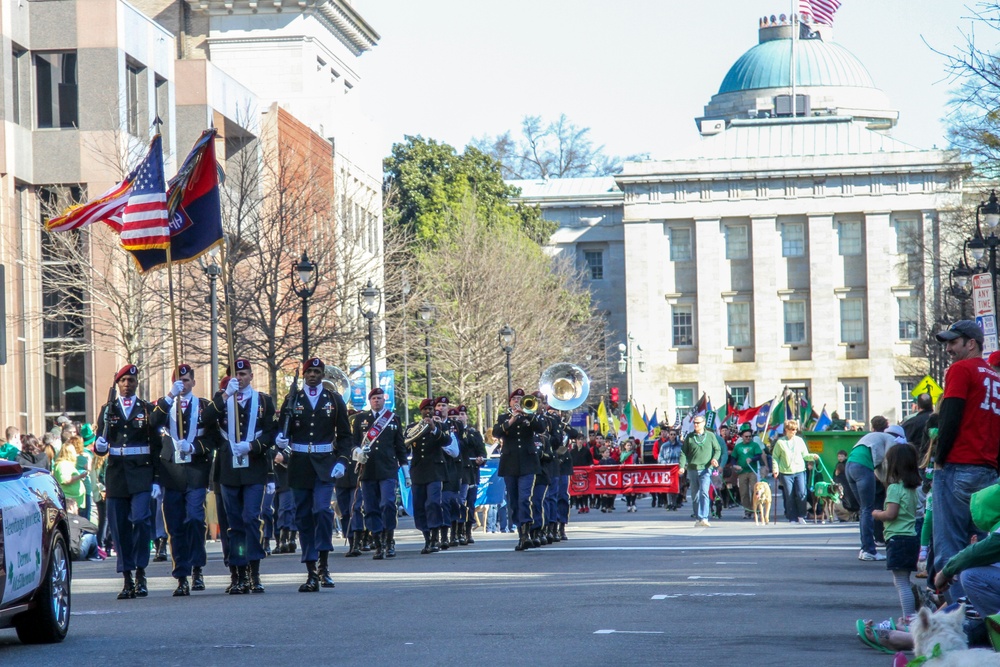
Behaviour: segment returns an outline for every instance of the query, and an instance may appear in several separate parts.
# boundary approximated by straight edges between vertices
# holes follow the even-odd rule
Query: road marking
[[[93,610],[89,611],[72,611],[70,615],[73,616],[91,616],[102,615],[119,614],[124,613],[123,611],[103,610]]]
[[[715,565],[757,565],[757,562],[738,562],[732,561],[734,562],[716,562]]]
[[[609,629],[602,629],[594,632],[593,634],[664,634],[664,631],[629,631]]]
[[[533,549],[528,554],[540,554],[549,552],[594,551],[665,551],[672,552],[705,551],[795,551],[857,551],[858,546],[835,546],[827,544],[817,545],[794,545],[777,544],[771,545],[689,546],[568,546],[561,546],[537,550]],[[496,549],[467,549],[447,552],[448,556],[456,555],[494,553],[509,553],[514,554],[512,548],[498,548]]]
[[[736,577],[716,576],[707,576],[695,575],[693,576],[688,576],[687,579],[690,580],[732,580]]]
[[[752,597],[757,595],[754,593],[742,593],[720,592],[716,592],[712,593],[690,593],[686,594],[682,593],[665,595],[655,595],[651,597],[651,600],[658,600],[673,599],[683,597]]]

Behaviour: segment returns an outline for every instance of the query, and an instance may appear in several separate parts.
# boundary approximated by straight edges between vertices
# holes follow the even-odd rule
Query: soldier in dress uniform
[[[553,448],[553,425],[545,411],[545,396],[537,391],[532,394],[539,401],[539,410],[536,416],[536,420],[544,423],[544,429],[537,437],[537,443],[541,467],[536,479],[531,498],[532,516],[531,540],[534,547],[552,543],[552,539],[547,539],[545,530],[546,522],[550,521],[554,515],[554,502],[550,505],[546,503],[549,490],[558,471],[558,464],[555,459]]]
[[[545,515],[546,521],[545,532],[547,541],[558,542],[566,539],[565,526],[568,521],[569,509],[569,481],[573,473],[573,464],[566,438],[575,439],[581,436],[581,433],[563,421],[562,413],[546,404],[546,416],[550,424],[550,444],[554,457],[551,473],[551,481],[545,497]]]
[[[123,574],[124,586],[117,599],[127,599],[147,596],[148,592],[145,570],[149,562],[150,525],[150,498],[161,494],[161,488],[157,482],[160,440],[156,431],[150,424],[153,406],[135,395],[138,371],[135,365],[129,364],[119,370],[114,378],[119,396],[106,404],[98,421],[97,429],[102,435],[95,440],[95,453],[108,455],[105,479],[108,519],[117,554],[116,571]]]
[[[422,555],[440,551],[439,536],[443,525],[441,492],[444,461],[443,447],[449,445],[451,435],[434,418],[434,407],[432,397],[422,400],[419,408],[425,429],[421,435],[410,443],[412,450],[409,473],[405,480],[411,485],[414,520],[415,527],[422,532],[425,542]],[[413,428],[416,423],[407,429]]]
[[[503,478],[507,491],[508,509],[513,515],[513,523],[518,526],[519,541],[514,550],[521,551],[533,546],[530,534],[532,519],[531,496],[536,477],[542,470],[539,455],[538,436],[546,430],[546,423],[536,415],[525,415],[521,408],[521,400],[525,394],[523,389],[515,389],[509,397],[509,411],[500,415],[493,429],[494,438],[503,438],[498,474]]]
[[[261,532],[261,511],[265,487],[274,485],[270,449],[273,445],[276,428],[274,401],[269,395],[252,389],[253,373],[250,362],[244,358],[235,360],[235,374],[207,407],[203,416],[206,425],[219,425],[221,437],[217,456],[221,459],[216,482],[221,482],[223,501],[228,521],[229,561],[231,578],[229,594],[264,593],[259,571],[260,561],[265,557]]]
[[[357,557],[361,555],[365,530],[362,507],[363,496],[358,477],[358,466],[348,465],[345,475],[335,480],[336,498],[337,504],[341,514],[341,525],[350,545],[345,557]],[[357,428],[356,423],[361,413],[349,409],[349,422],[353,431]]]
[[[159,480],[163,490],[163,514],[168,535],[173,566],[172,575],[179,582],[173,596],[189,596],[191,590],[202,591],[205,587],[202,569],[206,564],[206,532],[205,505],[214,450],[218,448],[220,437],[217,426],[206,426],[203,419],[209,400],[194,395],[195,381],[193,369],[189,364],[179,364],[173,375],[174,382],[169,393],[158,401],[151,417],[152,427],[160,432],[161,448],[159,467]],[[175,404],[179,400],[180,420]],[[189,586],[188,577],[193,578]]]
[[[463,537],[465,544],[474,544],[473,533],[475,518],[475,510],[480,480],[480,469],[488,455],[482,434],[473,426],[468,423],[468,413],[465,405],[458,405],[458,419],[462,426],[462,437],[460,441],[462,467],[462,484],[465,489],[464,495],[460,490],[460,500],[463,505],[463,511],[460,517],[464,517],[464,533],[460,530],[459,543],[463,545]],[[460,529],[463,524],[460,519]]]
[[[359,464],[363,500],[365,528],[373,534],[376,547],[375,560],[395,557],[394,533],[397,523],[396,497],[399,469],[408,462],[402,426],[397,415],[385,408],[385,391],[379,387],[374,387],[368,394],[370,410],[360,412],[354,423],[354,446],[352,457]]]
[[[323,385],[325,364],[318,356],[306,361],[303,366],[304,387],[294,396],[290,395],[283,401],[278,422],[283,425],[289,417],[287,434],[279,434],[275,443],[288,457],[289,484],[295,497],[296,517],[302,550],[301,561],[307,565],[307,580],[299,588],[299,592],[318,592],[320,587],[331,588],[335,585],[329,571],[329,553],[333,547],[334,514],[332,504],[336,479],[344,475],[350,460],[351,434],[346,405],[341,395]]]
[[[297,528],[295,522],[295,510],[294,495],[289,485],[288,476],[287,459],[284,454],[275,448],[274,460],[275,488],[275,526],[277,533],[277,544],[274,553],[295,553],[297,549]]]
[[[445,454],[441,470],[442,486],[442,529],[440,537],[440,549],[445,550],[459,545],[457,537],[457,524],[460,507],[459,495],[461,483],[461,469],[457,409],[449,408],[449,399],[443,396],[436,399],[435,419],[449,435],[450,441],[442,450]]]

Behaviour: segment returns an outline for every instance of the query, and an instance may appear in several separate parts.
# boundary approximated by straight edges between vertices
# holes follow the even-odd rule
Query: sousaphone
[[[344,371],[337,367],[332,365],[327,365],[324,372],[323,384],[325,388],[338,393],[343,397],[349,397],[351,392],[351,382],[349,377]]]

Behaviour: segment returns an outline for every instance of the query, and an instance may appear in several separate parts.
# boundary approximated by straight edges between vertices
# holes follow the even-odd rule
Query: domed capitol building
[[[615,177],[512,182],[522,189],[522,201],[541,206],[544,217],[560,224],[550,243],[552,252],[573,258],[584,269],[591,293],[607,315],[606,344],[612,380],[650,413],[657,408],[670,419],[707,393],[720,408],[728,391],[738,402],[762,403],[788,387],[820,409],[838,410],[842,418],[863,421],[878,413],[896,421],[910,414],[910,391],[929,370],[924,345],[948,270],[929,260],[938,254],[940,217],[960,207],[965,164],[954,151],[920,149],[891,138],[899,114],[859,60],[833,38],[829,26],[805,39],[793,39],[793,27],[783,16],[760,19],[759,42],[736,60],[696,122],[699,137],[667,158],[628,162]],[[616,375],[620,343],[625,345],[626,373]]]

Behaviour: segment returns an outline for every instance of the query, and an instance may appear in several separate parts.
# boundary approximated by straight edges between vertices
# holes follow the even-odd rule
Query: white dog
[[[1000,654],[988,649],[969,649],[966,635],[962,630],[965,617],[965,606],[961,605],[958,609],[949,613],[939,612],[931,614],[926,607],[921,609],[911,625],[911,631],[913,635],[915,656],[928,658],[923,667],[989,667],[1000,666]]]

